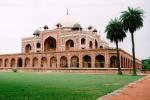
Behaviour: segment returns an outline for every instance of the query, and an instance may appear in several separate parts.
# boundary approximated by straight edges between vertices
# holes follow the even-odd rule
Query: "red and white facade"
[[[68,15],[62,18],[61,18],[57,24],[57,27],[50,29],[46,26],[41,30],[36,30],[33,37],[23,38],[22,41],[22,52],[17,54],[10,54],[0,55],[0,70],[10,70],[16,68],[22,70],[42,70],[49,71],[78,72],[108,72],[115,70],[116,64],[116,50],[113,48],[109,47],[108,43],[101,39],[100,33],[98,33],[96,29],[92,29],[83,30],[80,24],[74,20]],[[120,66],[125,70],[130,69],[132,66],[132,56],[128,53],[121,49],[119,50],[120,54]],[[137,59],[136,60],[136,66],[137,68],[141,68],[141,61]]]

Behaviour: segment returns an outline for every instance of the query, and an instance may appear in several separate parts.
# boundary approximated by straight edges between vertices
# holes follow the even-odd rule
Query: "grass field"
[[[73,74],[53,73],[27,73],[19,72],[15,73],[11,72],[1,72],[0,75],[0,100],[95,100],[99,97],[111,92],[127,84],[140,78],[142,77],[140,76],[133,76],[125,75],[121,76],[115,75],[110,75],[90,74]]]

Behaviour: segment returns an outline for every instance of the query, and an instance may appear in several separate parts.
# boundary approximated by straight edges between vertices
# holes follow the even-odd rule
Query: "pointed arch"
[[[89,55],[85,55],[83,58],[83,67],[87,68],[91,68],[91,57]]]
[[[4,60],[0,59],[0,67],[2,67],[3,61]]]
[[[38,59],[39,58],[34,57],[32,61],[32,67],[38,67],[39,66]]]
[[[92,49],[93,48],[93,44],[91,40],[89,43],[89,48]]]
[[[100,67],[103,68],[105,64],[105,57],[102,55],[97,55],[95,58],[95,67],[100,68]]]
[[[50,51],[55,51],[56,49],[56,39],[50,36],[44,41],[44,51],[47,51],[45,52]]]
[[[66,50],[73,50],[74,46],[74,41],[70,39],[66,41]]]
[[[9,67],[9,60],[6,58],[4,62],[4,66],[7,67]]]
[[[50,67],[55,68],[57,68],[57,61],[56,56],[55,58],[54,56],[50,58]]]
[[[123,57],[121,55],[121,68],[123,68]]]
[[[41,62],[41,67],[47,67],[47,58],[46,57],[42,57]]]
[[[71,57],[71,67],[74,67],[78,68],[79,66],[79,57],[75,56]]]
[[[95,40],[95,48],[98,48],[98,43],[96,39]]]
[[[60,58],[60,67],[65,68],[69,67],[68,66],[68,64],[67,57],[63,56]]]
[[[25,53],[30,53],[32,48],[30,44],[27,44],[25,47]]]
[[[10,67],[15,67],[16,65],[15,66],[16,62],[14,58],[11,59]]]
[[[28,58],[25,58],[25,67],[30,67],[30,58],[26,57]]]
[[[17,63],[17,67],[23,67],[23,62],[22,58],[18,58]]]
[[[4,62],[4,66],[7,67],[9,67],[9,60],[6,58]]]
[[[83,38],[81,40],[81,45],[82,45],[86,44],[86,40],[87,39]]]
[[[112,56],[110,59],[110,67],[113,68],[117,67],[117,57],[116,56]]]

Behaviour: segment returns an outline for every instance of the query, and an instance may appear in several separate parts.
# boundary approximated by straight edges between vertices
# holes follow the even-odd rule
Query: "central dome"
[[[67,15],[63,17],[62,17],[58,20],[58,24],[59,22],[61,24],[63,28],[72,28],[74,24],[78,23],[78,21],[71,17],[72,16]]]

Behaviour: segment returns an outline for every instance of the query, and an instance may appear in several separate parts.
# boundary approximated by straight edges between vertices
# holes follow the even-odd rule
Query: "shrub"
[[[18,69],[13,69],[13,73],[14,71],[16,74],[17,70]]]

